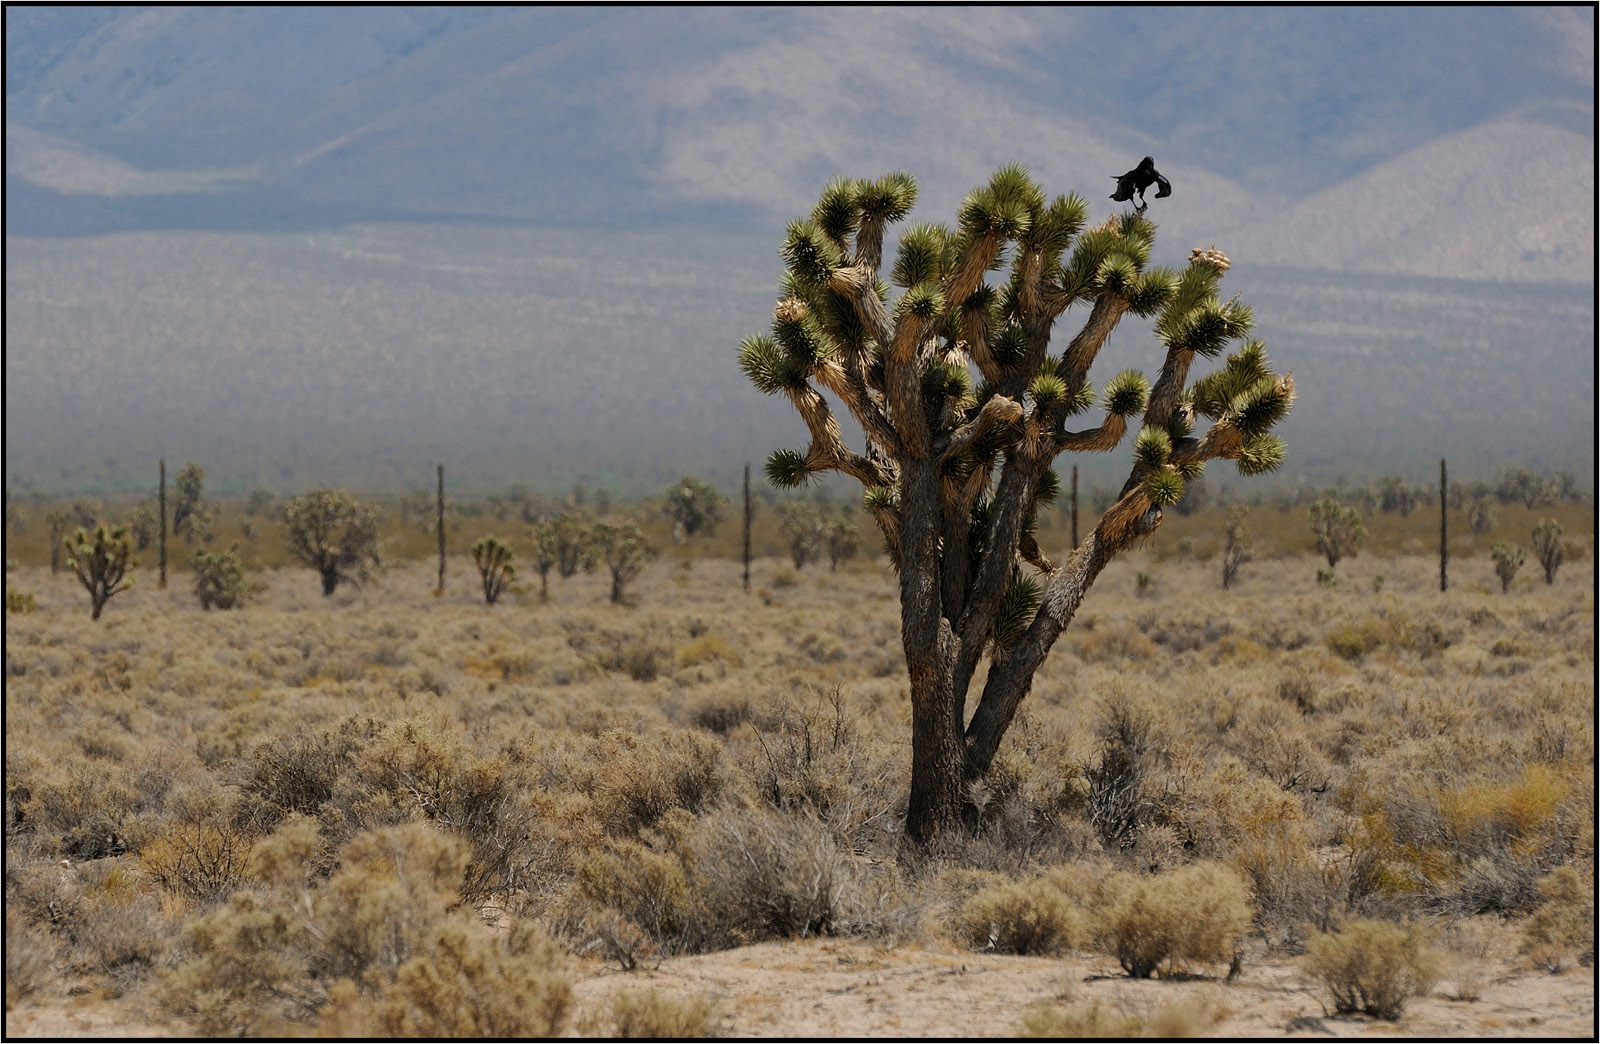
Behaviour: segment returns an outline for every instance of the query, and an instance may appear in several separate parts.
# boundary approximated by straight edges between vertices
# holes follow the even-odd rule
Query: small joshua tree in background
[[[68,548],[67,565],[72,568],[91,597],[93,620],[98,620],[107,600],[132,586],[132,578],[126,575],[137,563],[132,557],[132,543],[125,527],[120,525],[110,527],[97,523],[92,534],[80,527]]]
[[[648,561],[655,556],[655,551],[647,542],[637,525],[630,523],[598,523],[593,526],[594,545],[605,562],[612,576],[611,602],[624,603],[626,586],[635,579]]]
[[[203,541],[210,539],[211,512],[202,505],[204,478],[204,470],[197,464],[191,461],[177,474],[172,527],[173,534],[182,535],[187,543],[193,543],[197,538]]]
[[[721,521],[726,499],[707,483],[685,476],[667,490],[665,496],[664,513],[674,526],[674,534],[680,539],[689,539],[701,533],[710,534]]]
[[[155,507],[150,501],[146,500],[138,503],[131,514],[128,527],[134,540],[136,551],[145,551],[156,539],[158,524]]]
[[[246,578],[244,567],[238,548],[234,546],[226,552],[198,552],[193,556],[192,563],[196,576],[195,591],[203,610],[215,608],[225,610],[239,607],[252,590]]]
[[[1325,556],[1332,570],[1343,557],[1355,557],[1366,536],[1365,526],[1360,513],[1357,509],[1343,505],[1330,497],[1311,505],[1309,515],[1313,532],[1316,537],[1318,551]]]
[[[509,547],[493,536],[484,536],[471,547],[475,563],[480,573],[484,595],[487,604],[494,605],[507,586],[516,579],[516,569],[513,563],[514,553]]]
[[[46,518],[50,555],[50,566],[52,575],[56,575],[59,571],[63,541],[70,519],[66,512],[58,510],[47,513]]]
[[[1482,534],[1490,532],[1494,528],[1496,517],[1488,492],[1481,492],[1470,501],[1468,508],[1468,522],[1470,530],[1475,534]]]
[[[1501,581],[1503,593],[1508,591],[1516,574],[1524,563],[1526,558],[1526,550],[1519,545],[1513,545],[1497,540],[1491,548],[1490,555],[1495,564],[1496,572]]]
[[[594,529],[587,514],[576,510],[557,515],[551,522],[557,557],[558,570],[561,577],[568,578],[576,574],[579,569],[590,570],[595,567]]]
[[[529,533],[534,546],[533,566],[540,577],[540,602],[548,602],[548,575],[560,560],[556,529],[554,520],[546,519],[534,523],[530,528]]]
[[[1237,578],[1240,568],[1252,560],[1249,542],[1243,526],[1245,512],[1242,508],[1234,508],[1226,517],[1224,547],[1221,555],[1222,567],[1222,585],[1227,590]]]
[[[1556,490],[1553,484],[1528,468],[1512,466],[1503,471],[1496,488],[1496,495],[1503,502],[1521,502],[1526,508],[1531,509],[1550,502]]]
[[[1532,542],[1535,553],[1544,571],[1547,584],[1553,584],[1557,569],[1564,562],[1565,549],[1561,541],[1564,529],[1554,518],[1549,518],[1535,526],[1532,531]]]
[[[844,507],[826,523],[826,540],[831,570],[836,572],[840,563],[853,558],[859,549],[859,530],[852,518],[849,507]]]
[[[798,570],[819,559],[826,541],[827,522],[813,505],[802,503],[782,504],[778,509],[780,529],[788,543],[794,567]]]
[[[371,579],[380,564],[377,514],[343,490],[320,489],[289,500],[284,507],[283,518],[290,554],[320,574],[324,596],[331,596],[341,582],[359,585]]]

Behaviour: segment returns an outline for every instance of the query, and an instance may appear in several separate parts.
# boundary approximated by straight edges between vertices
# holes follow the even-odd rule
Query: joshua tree
[[[595,567],[594,531],[587,515],[579,510],[557,515],[551,522],[557,555],[558,572],[562,578],[572,577],[581,568],[587,571]]]
[[[826,522],[826,541],[830,564],[830,570],[837,571],[839,564],[854,557],[859,548],[859,530],[851,517],[849,508],[842,508],[839,513]]]
[[[72,568],[91,597],[93,620],[98,620],[105,604],[111,597],[128,589],[133,583],[127,572],[138,564],[132,557],[132,543],[125,527],[96,524],[92,537],[83,527],[77,530],[75,539],[68,547],[67,565]]]
[[[1564,561],[1565,553],[1561,540],[1564,531],[1562,526],[1555,519],[1549,518],[1535,526],[1532,532],[1532,542],[1535,553],[1544,571],[1547,584],[1552,584],[1557,570]]]
[[[917,186],[904,172],[869,181],[838,179],[828,185],[809,218],[790,223],[782,250],[786,265],[769,337],[751,336],[740,346],[740,366],[760,391],[785,394],[810,429],[809,448],[775,452],[766,466],[773,485],[793,488],[820,471],[837,470],[858,478],[900,577],[902,633],[912,700],[912,768],[907,833],[925,844],[967,816],[969,784],[985,774],[1039,667],[1098,575],[1123,550],[1152,532],[1208,460],[1232,459],[1249,475],[1281,464],[1285,444],[1270,430],[1293,404],[1293,380],[1272,374],[1260,342],[1243,342],[1220,370],[1191,383],[1194,356],[1213,358],[1252,329],[1250,309],[1217,293],[1228,260],[1215,250],[1196,250],[1183,271],[1147,266],[1156,228],[1138,213],[1122,213],[1083,233],[1087,204],[1075,195],[1048,201],[1023,168],[1012,165],[965,197],[956,228],[920,223],[903,232],[889,276],[904,291],[894,301],[880,276],[885,227],[908,215]],[[1065,452],[1109,451],[1122,442],[1132,416],[1139,429],[1130,474],[1094,531],[1062,564],[1047,560],[1032,535],[1037,507],[1056,495],[1055,458]],[[1105,419],[1083,431],[1068,430],[1065,421],[1095,403],[1088,372],[1108,337],[1126,313],[1153,318],[1163,360],[1153,389],[1138,372],[1123,372],[1104,385]],[[867,440],[862,452],[848,448],[824,390],[848,408]],[[1056,322],[1073,303],[1088,313],[1079,331],[1051,353]],[[968,721],[968,690],[985,655],[991,660],[981,696]],[[984,283],[985,273],[1009,262],[1009,272],[997,287]]]
[[[537,522],[530,527],[530,536],[534,545],[534,566],[540,577],[540,600],[548,602],[548,574],[558,563],[560,559],[555,520],[547,520]]]
[[[691,538],[702,532],[710,534],[720,522],[726,501],[710,484],[685,476],[667,490],[665,496],[664,513],[673,522],[675,535],[683,539]]]
[[[1526,558],[1526,550],[1519,545],[1512,545],[1497,540],[1491,547],[1490,555],[1495,564],[1496,572],[1501,581],[1503,594],[1507,592],[1516,574],[1524,563]]]
[[[1495,493],[1502,502],[1521,502],[1529,509],[1549,503],[1555,492],[1554,485],[1527,468],[1509,467],[1503,471]]]
[[[826,522],[813,505],[802,503],[791,503],[780,506],[778,513],[780,529],[786,538],[795,568],[799,570],[820,557],[826,539]]]
[[[135,543],[135,551],[144,551],[155,541],[157,533],[157,520],[154,506],[149,500],[138,503],[132,511],[128,526]]]
[[[191,561],[196,574],[195,591],[203,610],[214,608],[226,610],[239,607],[250,591],[237,545],[226,552],[196,552]]]
[[[647,561],[655,556],[655,551],[646,541],[642,532],[633,524],[596,523],[593,527],[594,544],[607,565],[612,577],[611,602],[623,603],[626,585],[636,578]]]
[[[1335,568],[1342,557],[1355,557],[1366,536],[1365,526],[1360,513],[1357,509],[1343,505],[1330,497],[1312,505],[1309,509],[1312,530],[1316,537],[1318,551],[1327,558],[1330,569]]]
[[[56,575],[60,567],[62,544],[70,519],[66,512],[58,510],[49,512],[46,516],[50,555],[50,566],[52,575]]]
[[[343,490],[319,489],[289,500],[284,507],[284,521],[290,554],[320,574],[324,596],[331,596],[342,581],[358,585],[371,579],[380,563],[378,547],[378,515]]]
[[[197,464],[191,461],[177,474],[172,527],[172,533],[182,535],[187,543],[193,543],[196,537],[205,540],[209,539],[210,514],[201,504],[204,482],[204,470]]]
[[[1229,512],[1226,520],[1224,545],[1221,557],[1222,563],[1222,584],[1225,589],[1230,588],[1243,564],[1250,562],[1252,557],[1248,539],[1243,526],[1245,511],[1241,508],[1235,508]]]
[[[1470,502],[1468,509],[1468,521],[1470,530],[1475,534],[1487,533],[1493,529],[1496,521],[1496,515],[1487,493],[1481,493]]]
[[[516,579],[516,569],[513,563],[514,553],[509,547],[493,536],[485,536],[477,541],[472,548],[473,557],[481,576],[483,592],[487,604],[494,605],[506,586]]]
[[[1391,474],[1380,479],[1378,491],[1379,509],[1385,513],[1397,512],[1403,516],[1407,516],[1420,498],[1419,492],[1407,483],[1403,477],[1397,474]]]

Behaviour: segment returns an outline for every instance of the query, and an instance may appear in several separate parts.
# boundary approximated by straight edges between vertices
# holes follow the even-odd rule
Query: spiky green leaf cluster
[[[1148,426],[1140,430],[1135,442],[1134,455],[1136,464],[1142,469],[1156,469],[1165,465],[1170,457],[1172,448],[1171,438],[1165,430],[1154,426]]]
[[[863,183],[858,179],[835,177],[825,187],[811,213],[811,221],[843,250],[858,226],[861,210],[860,197]]]
[[[1142,373],[1130,369],[1119,373],[1105,385],[1103,396],[1108,413],[1117,416],[1128,417],[1145,409],[1148,401],[1149,387],[1146,377]]]
[[[1042,588],[1034,577],[1020,573],[1014,576],[1002,597],[994,619],[993,632],[995,644],[1001,648],[1011,647],[1025,635],[1042,603]]]
[[[903,294],[896,306],[896,320],[905,314],[924,321],[929,321],[939,316],[944,307],[944,296],[942,290],[937,282],[924,282],[912,287]]]
[[[1292,404],[1291,396],[1270,375],[1259,379],[1230,403],[1228,415],[1235,427],[1248,441],[1269,433],[1274,426],[1287,415]]]
[[[781,252],[789,271],[802,282],[814,286],[825,286],[835,270],[843,266],[845,259],[841,249],[817,223],[807,220],[796,220],[789,223],[784,244]]]
[[[1017,326],[1007,326],[992,334],[990,341],[990,352],[1002,366],[1010,366],[1020,361],[1025,355],[1028,349],[1028,340],[1024,330]]]
[[[835,347],[813,311],[806,307],[802,317],[797,319],[781,314],[775,315],[772,326],[775,339],[787,357],[808,376],[813,369],[834,353]]]
[[[765,466],[765,471],[770,483],[779,488],[794,488],[805,484],[809,481],[811,470],[809,459],[806,454],[796,450],[780,449],[771,454]]]
[[[1141,272],[1126,295],[1131,309],[1138,316],[1147,318],[1160,312],[1176,296],[1179,280],[1178,272],[1168,267],[1157,267]]]
[[[1271,378],[1264,344],[1257,340],[1249,340],[1228,357],[1224,367],[1195,382],[1192,388],[1192,399],[1197,414],[1214,419],[1220,418],[1232,409],[1236,400],[1261,380]]]
[[[1240,475],[1251,476],[1265,473],[1275,470],[1281,466],[1287,456],[1287,444],[1283,438],[1275,434],[1266,434],[1246,441],[1236,464]]]
[[[1185,489],[1184,480],[1176,470],[1171,468],[1159,468],[1146,475],[1143,484],[1143,490],[1153,506],[1160,508],[1170,506],[1182,499]]]
[[[1042,372],[1029,384],[1028,395],[1040,409],[1048,410],[1060,405],[1068,398],[1068,387],[1063,379],[1051,372]]]
[[[1059,496],[1061,488],[1061,482],[1058,474],[1053,467],[1046,466],[1042,471],[1035,485],[1034,499],[1037,504],[1053,504]]]
[[[861,181],[857,183],[856,200],[862,216],[885,222],[894,222],[903,219],[911,210],[917,199],[918,187],[914,178],[906,172],[896,170],[875,182]]]
[[[925,283],[936,283],[944,276],[950,242],[950,231],[942,225],[916,222],[902,234],[891,278],[893,283],[903,288],[908,288]]]
[[[771,338],[757,335],[745,338],[739,349],[739,363],[741,370],[757,389],[766,395],[798,388],[809,376],[809,369],[781,350]]]

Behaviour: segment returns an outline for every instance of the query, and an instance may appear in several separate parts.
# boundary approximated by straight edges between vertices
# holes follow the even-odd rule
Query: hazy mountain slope
[[[1595,192],[1594,138],[1540,124],[1508,119],[1445,137],[1387,162],[1347,182],[1317,194],[1284,211],[1234,231],[1228,238],[1238,255],[1256,261],[1346,271],[1367,271],[1465,279],[1590,282],[1594,280]]]
[[[394,490],[425,480],[435,460],[447,461],[456,482],[482,489],[517,481],[559,486],[578,477],[622,491],[647,490],[686,470],[731,485],[742,462],[804,441],[804,426],[785,403],[759,395],[737,372],[738,340],[767,326],[778,269],[777,230],[762,238],[699,232],[614,233],[409,226],[361,228],[309,236],[150,233],[63,240],[7,240],[5,443],[7,478],[19,487],[144,486],[154,457],[201,460],[219,485],[296,488],[323,481]],[[1593,296],[1586,286],[1482,283],[1298,271],[1240,264],[1225,282],[1255,307],[1261,332],[1280,367],[1295,370],[1302,396],[1283,430],[1292,447],[1287,477],[1317,482],[1405,467],[1420,475],[1443,454],[1461,458],[1460,476],[1490,475],[1507,459],[1590,472],[1593,466]],[[1130,365],[1153,373],[1160,354],[1147,324],[1127,319],[1104,353],[1100,378]],[[1085,461],[1086,477],[1107,481],[1127,464],[1123,452]]]

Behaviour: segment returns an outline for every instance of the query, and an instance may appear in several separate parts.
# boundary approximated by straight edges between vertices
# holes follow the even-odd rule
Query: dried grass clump
[[[626,991],[618,994],[603,1016],[587,1020],[582,1026],[585,1036],[601,1036],[619,1039],[701,1039],[717,1036],[718,1007],[714,1001],[700,995],[678,1001],[653,989],[644,992]]]
[[[189,959],[164,975],[160,997],[170,1011],[190,1018],[207,1035],[279,1035],[311,1029],[324,1034],[367,1036],[550,1036],[563,1029],[572,999],[555,944],[526,924],[514,924],[508,933],[495,934],[460,905],[458,888],[469,860],[468,846],[423,822],[362,832],[338,850],[339,869],[320,888],[306,888],[320,844],[313,819],[295,816],[258,845],[251,866],[263,887],[234,893],[227,904],[196,918],[187,929]]]
[[[1159,971],[1164,978],[1184,972],[1195,965],[1227,962],[1233,958],[1252,919],[1246,884],[1234,871],[1215,863],[1197,863],[1153,878],[1122,874],[1110,886],[1117,899],[1102,915],[1096,930],[1104,946],[1133,978],[1147,978]]]
[[[1592,869],[1586,874],[1573,865],[1561,866],[1539,881],[1537,887],[1542,903],[1526,923],[1521,950],[1536,966],[1552,973],[1564,971],[1574,960],[1586,966],[1593,966],[1596,948],[1595,921],[1595,880]]]
[[[1066,1040],[1103,1039],[1133,1039],[1143,1035],[1144,1020],[1129,1012],[1113,1012],[1097,1002],[1086,1006],[1078,1005],[1067,1007],[1044,1005],[1034,1008],[1025,1016],[1018,1034],[1022,1038]]]
[[[1431,990],[1440,975],[1440,959],[1420,925],[1402,925],[1387,921],[1355,920],[1345,924],[1335,933],[1315,933],[1308,942],[1304,965],[1309,974],[1330,990],[1338,1013],[1360,1013],[1392,1021],[1398,1020],[1409,1002]]]

